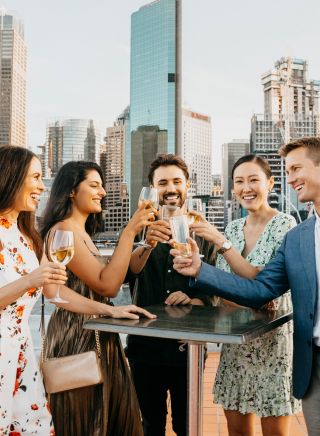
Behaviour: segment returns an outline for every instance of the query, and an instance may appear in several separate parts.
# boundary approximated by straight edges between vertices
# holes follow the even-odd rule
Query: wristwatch
[[[220,249],[218,250],[217,251],[218,254],[223,254],[227,251],[232,248],[232,243],[228,240],[226,240],[222,245]]]

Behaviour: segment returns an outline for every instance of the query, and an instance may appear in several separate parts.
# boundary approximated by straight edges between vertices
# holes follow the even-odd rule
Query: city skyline
[[[208,0],[199,1],[183,0],[182,9],[182,83],[183,105],[210,116],[213,124],[213,172],[220,171],[220,146],[238,137],[249,138],[252,113],[263,113],[263,92],[260,78],[280,57],[289,55],[305,59],[309,62],[309,79],[320,78],[320,60],[317,55],[315,42],[319,37],[317,18],[320,6],[316,1],[308,1],[308,7],[298,2],[285,0],[273,8],[258,9],[254,3],[247,1],[240,4],[234,1],[224,4],[215,5]],[[47,1],[45,5],[35,1],[11,0],[0,3],[10,11],[16,11],[24,23],[28,53],[28,81],[27,90],[28,144],[34,148],[44,142],[47,121],[55,117],[80,118],[93,118],[99,122],[101,131],[111,124],[129,103],[130,55],[130,15],[148,2],[140,0],[107,1],[103,4],[97,0],[90,3],[71,0],[66,4],[61,1]]]

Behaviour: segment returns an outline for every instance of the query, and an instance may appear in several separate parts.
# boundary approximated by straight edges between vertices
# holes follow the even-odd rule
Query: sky
[[[272,68],[275,61],[284,56],[290,56],[306,59],[309,64],[309,78],[320,80],[320,57],[319,53],[320,33],[320,0],[272,0],[261,2],[250,0],[182,0],[182,86],[183,104],[193,110],[209,115],[212,120],[213,160],[213,172],[220,172],[221,144],[238,138],[249,139],[251,114],[263,112],[263,93],[260,81],[262,74]],[[103,133],[130,102],[130,15],[149,1],[136,0],[0,0],[0,5],[10,11],[15,11],[24,22],[26,43],[28,48],[27,98],[28,146],[32,148],[45,142],[46,122],[57,117],[80,118],[92,118],[98,121]]]

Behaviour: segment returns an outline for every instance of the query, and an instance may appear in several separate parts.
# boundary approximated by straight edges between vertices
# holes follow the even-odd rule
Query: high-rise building
[[[126,134],[126,126],[127,108],[117,119],[112,127],[108,127],[106,131],[105,144],[105,149],[100,157],[100,163],[105,176],[107,195],[103,202],[103,208],[105,212],[105,231],[115,233],[119,232],[124,225],[129,221],[129,197],[127,184],[125,182],[125,156]]]
[[[250,145],[251,151],[264,157],[268,160],[275,178],[273,205],[288,212],[299,207],[293,191],[287,186],[283,160],[277,153],[281,145],[295,139],[307,136],[319,136],[320,130],[319,106],[320,100],[320,80],[308,80],[308,65],[305,60],[287,57],[276,62],[273,69],[262,76],[262,83],[264,91],[264,114],[254,114],[251,121],[251,141]]]
[[[152,128],[165,133],[166,137],[164,152],[181,154],[181,58],[181,0],[156,0],[142,7],[131,15],[131,61],[130,84],[130,116],[131,148],[131,163],[130,194],[141,189],[141,185],[137,186],[133,183],[146,178],[147,164],[143,162],[140,167],[142,175],[135,174],[138,170],[133,156],[132,141],[137,132],[141,132],[142,126],[153,126]],[[136,147],[134,151],[135,157],[139,151],[143,161],[144,157],[141,142],[140,150]],[[132,211],[136,206],[133,202],[136,195],[132,194],[130,199]],[[152,149],[157,152],[156,143]],[[151,161],[155,158],[153,153]]]
[[[24,26],[21,20],[14,15],[7,13],[3,10],[0,10],[0,145],[26,146],[26,80],[27,58],[27,50],[24,38]]]
[[[188,166],[189,170],[191,185],[191,189],[190,190],[193,195],[210,195],[212,187],[211,184],[212,162],[212,141],[211,130],[212,132],[211,117],[183,108],[182,111],[182,156]]]
[[[224,215],[225,227],[230,221],[239,217],[239,210],[233,202],[232,199],[232,192],[231,192],[233,184],[231,177],[231,172],[234,165],[237,160],[244,155],[248,154],[249,150],[249,140],[243,139],[235,139],[230,142],[222,145],[222,186],[224,194],[224,200],[225,208]]]
[[[47,137],[46,142],[48,149],[48,165],[51,171],[52,176],[55,176],[60,167],[64,164],[72,160],[85,160],[99,162],[100,132],[97,128],[93,120],[89,119],[68,119],[60,121],[54,121],[47,124]]]

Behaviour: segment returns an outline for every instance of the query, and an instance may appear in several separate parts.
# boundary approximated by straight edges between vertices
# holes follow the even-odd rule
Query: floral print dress
[[[300,410],[300,402],[292,396],[292,354],[293,350],[292,337],[293,328],[292,321],[246,344],[241,345],[229,344],[223,344],[220,361],[216,377],[214,391],[214,398],[215,402],[222,405],[225,410],[236,410],[243,414],[254,413],[261,417],[290,415]],[[252,265],[263,267],[273,258],[285,235],[296,223],[292,216],[282,213],[278,213],[267,224],[253,249],[246,258]],[[246,218],[241,218],[230,223],[227,227],[225,233],[226,238],[230,240],[237,251],[242,252],[245,246],[244,229]],[[291,296],[289,291],[282,296],[275,300],[276,309],[292,310]],[[230,267],[222,255],[218,255],[216,266],[230,273]]]
[[[21,297],[11,304],[0,310],[0,436],[7,435],[11,436],[32,435],[48,436],[54,432],[51,428],[51,416],[48,409],[41,377],[34,353],[32,340],[28,322],[31,311],[41,293],[41,289],[31,288]],[[18,228],[17,224],[9,222],[6,218],[0,216],[0,288],[37,268],[39,263],[34,252]]]

